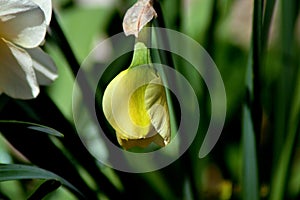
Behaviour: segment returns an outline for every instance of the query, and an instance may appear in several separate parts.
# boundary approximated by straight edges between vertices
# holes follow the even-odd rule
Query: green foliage
[[[50,183],[48,187],[50,191],[48,192],[52,192],[52,190],[60,186],[55,183],[57,182],[57,181],[68,188],[73,192],[78,195],[79,199],[80,198],[84,195],[82,193],[71,184],[67,181],[51,172],[42,169],[37,167],[25,165],[11,164],[1,164],[0,167],[0,182],[3,181],[15,180],[26,179],[39,179],[52,180],[51,184]],[[53,188],[52,189],[52,185],[57,185]]]
[[[74,79],[81,63],[98,42],[122,31],[122,17],[134,1],[116,1],[108,7],[101,5],[88,7],[71,0],[54,1],[55,10],[45,43],[44,49],[54,60],[58,67],[59,77],[54,84],[46,88],[41,88],[41,93],[36,99],[24,101],[13,99],[1,94],[0,99],[0,199],[18,198],[49,199],[209,199],[266,199],[275,200],[300,198],[299,154],[300,114],[300,3],[296,0],[265,0],[244,1],[238,0],[197,0],[183,1],[167,0],[159,1],[155,6],[160,11],[153,24],[183,32],[204,46],[220,70],[225,86],[227,97],[227,114],[225,126],[220,139],[210,154],[201,160],[197,156],[210,120],[211,102],[208,91],[202,79],[184,58],[162,51],[152,52],[154,62],[158,61],[173,67],[185,76],[190,82],[200,103],[201,120],[197,136],[187,152],[175,162],[163,169],[154,172],[141,174],[131,174],[111,169],[95,160],[82,143],[74,127],[72,111],[72,99]],[[123,62],[122,66],[109,67],[99,85],[100,91],[96,99],[101,99],[106,83],[125,66],[129,66],[131,58],[125,56],[116,63]],[[173,131],[180,123],[180,114],[176,108],[176,101],[172,101],[172,94],[168,93],[169,105],[173,105],[171,116]],[[98,118],[107,132],[112,133],[108,137],[116,144],[114,132],[100,113]],[[97,64],[101,67],[110,52],[114,50],[112,45],[104,52],[100,52]],[[105,144],[99,149],[106,150]]]

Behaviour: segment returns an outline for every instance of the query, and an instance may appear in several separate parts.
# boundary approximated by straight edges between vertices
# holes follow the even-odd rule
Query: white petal
[[[46,20],[46,24],[49,25],[50,23],[51,18],[52,14],[52,1],[50,0],[31,0],[35,3],[42,9],[45,15]]]
[[[50,56],[49,56],[45,53],[38,47],[37,48],[31,49],[27,49],[27,51],[30,55],[32,59],[35,72],[38,82],[41,85],[48,85],[54,81],[58,76],[57,73],[57,69],[53,61]]]
[[[1,2],[0,11],[0,36],[5,39],[26,48],[32,48],[36,47],[41,44],[44,39],[46,32],[46,28],[45,16],[43,12],[39,6],[31,1],[25,0],[21,1],[17,0],[5,0]]]
[[[24,50],[7,41],[1,40],[0,38],[0,91],[14,98],[25,99],[35,98],[39,94],[39,89],[34,71],[32,67],[32,62],[31,58],[28,53]]]
[[[1,3],[0,10],[0,16],[12,16],[17,13],[26,12],[26,11],[34,9],[38,7],[38,5],[29,0],[22,0],[24,1],[16,0],[1,0],[0,3]]]

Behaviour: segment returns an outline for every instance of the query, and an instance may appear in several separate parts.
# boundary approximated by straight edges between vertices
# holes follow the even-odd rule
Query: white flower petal
[[[38,47],[37,48],[31,49],[27,49],[27,51],[30,55],[32,59],[33,63],[33,68],[34,68],[38,83],[41,85],[48,85],[54,81],[58,76],[57,73],[57,69],[53,61],[50,56],[49,56],[45,53]]]
[[[38,7],[36,3],[35,5],[32,1],[28,0],[22,0],[24,1],[16,0],[1,0],[0,12],[0,16],[12,16],[17,13],[26,12],[26,11],[34,9]]]
[[[43,12],[39,6],[31,1],[25,0],[21,1],[17,0],[5,0],[1,2],[0,11],[0,37],[4,38],[7,40],[26,48],[32,48],[36,47],[41,44],[44,39],[46,32],[46,28],[45,16]]]
[[[31,58],[28,53],[24,50],[7,41],[0,39],[0,91],[14,98],[25,99],[35,98],[39,92],[39,88],[34,71],[32,67],[32,62]]]
[[[52,14],[52,1],[50,0],[31,0],[35,3],[42,9],[45,15],[46,20],[46,24],[49,25],[50,23],[51,18]]]

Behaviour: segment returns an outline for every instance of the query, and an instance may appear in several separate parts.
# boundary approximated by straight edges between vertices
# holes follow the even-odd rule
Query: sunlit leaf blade
[[[44,198],[45,196],[59,188],[61,185],[61,183],[59,181],[55,180],[46,180],[45,182],[40,185],[38,189],[36,189],[32,195],[27,199],[30,200],[39,200]]]
[[[63,134],[62,134],[57,131],[53,129],[48,127],[38,126],[29,126],[26,128],[34,130],[41,132],[48,133],[49,135],[53,135],[59,137],[63,137]]]
[[[74,164],[55,143],[51,139],[48,135],[43,133],[41,134],[34,131],[30,129],[19,126],[11,126],[7,127],[5,126],[1,126],[1,133],[9,143],[31,162],[35,165],[59,175],[70,182],[82,191],[85,195],[89,196],[93,196],[93,191],[89,188],[82,178]],[[90,199],[96,199],[91,197]],[[77,150],[79,147],[77,145]]]
[[[297,17],[299,14],[299,6],[296,6],[299,1],[295,0],[291,0],[289,1],[281,1],[281,8],[280,41],[281,64],[282,66],[280,75],[278,78],[278,100],[275,105],[276,105],[275,125],[274,132],[276,138],[274,151],[274,155],[278,156],[278,158],[274,164],[273,174],[271,182],[271,190],[269,199],[274,200],[286,199],[289,196],[288,191],[289,180],[291,175],[291,170],[293,166],[293,157],[296,153],[297,143],[299,136],[300,104],[300,89],[299,85],[300,81],[299,62],[299,53],[295,51],[296,35],[294,32],[297,27]]]
[[[258,137],[260,137],[261,115],[261,84],[260,75],[263,56],[261,52],[262,43],[261,39],[262,27],[262,19],[263,15],[262,2],[261,0],[254,0],[253,9],[252,37],[252,41],[249,55],[246,76],[246,88],[248,93],[248,98],[244,104],[243,109],[242,137],[243,157],[243,188],[242,193],[243,199],[248,200],[259,200],[259,190],[258,169],[259,171],[257,160],[257,145]]]
[[[300,129],[300,71],[298,71],[298,78],[295,89],[294,98],[292,102],[291,113],[288,126],[289,128],[287,136],[285,141],[279,158],[278,165],[274,172],[274,176],[272,180],[270,200],[279,200],[284,198],[290,167],[291,169],[291,160],[296,147],[297,137],[299,137]]]
[[[257,160],[256,153],[256,148],[254,132],[253,125],[249,108],[246,106],[244,106],[243,115],[243,137],[242,141],[243,147],[243,197],[244,200],[258,200],[259,198],[258,183]]]
[[[266,49],[269,39],[268,41],[269,35],[271,22],[274,14],[274,10],[276,2],[276,0],[269,0],[267,1],[266,2],[265,12],[264,14],[262,36],[262,51],[264,54],[264,50]]]
[[[18,121],[12,120],[0,120],[0,130],[1,132],[1,127],[10,128],[15,129],[17,125],[18,126],[25,129],[25,128],[34,130],[40,132],[45,133],[50,135],[59,137],[63,137],[64,135],[58,131],[54,129],[53,128],[38,124],[29,122]]]
[[[38,179],[55,180],[59,181],[62,185],[66,187],[79,196],[83,197],[83,194],[76,188],[70,183],[61,177],[49,171],[33,166],[17,164],[0,164],[0,182],[5,181],[15,180],[30,179]]]

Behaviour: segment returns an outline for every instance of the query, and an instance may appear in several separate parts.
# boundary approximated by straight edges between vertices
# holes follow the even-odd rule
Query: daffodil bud
[[[161,78],[151,63],[149,51],[144,43],[138,42],[135,46],[134,56],[130,67],[119,74],[111,81],[105,90],[102,103],[104,114],[110,124],[116,131],[117,139],[119,143],[123,148],[128,149],[135,146],[142,147],[146,147],[153,142],[160,146],[166,146],[170,141],[170,121],[165,89]]]

